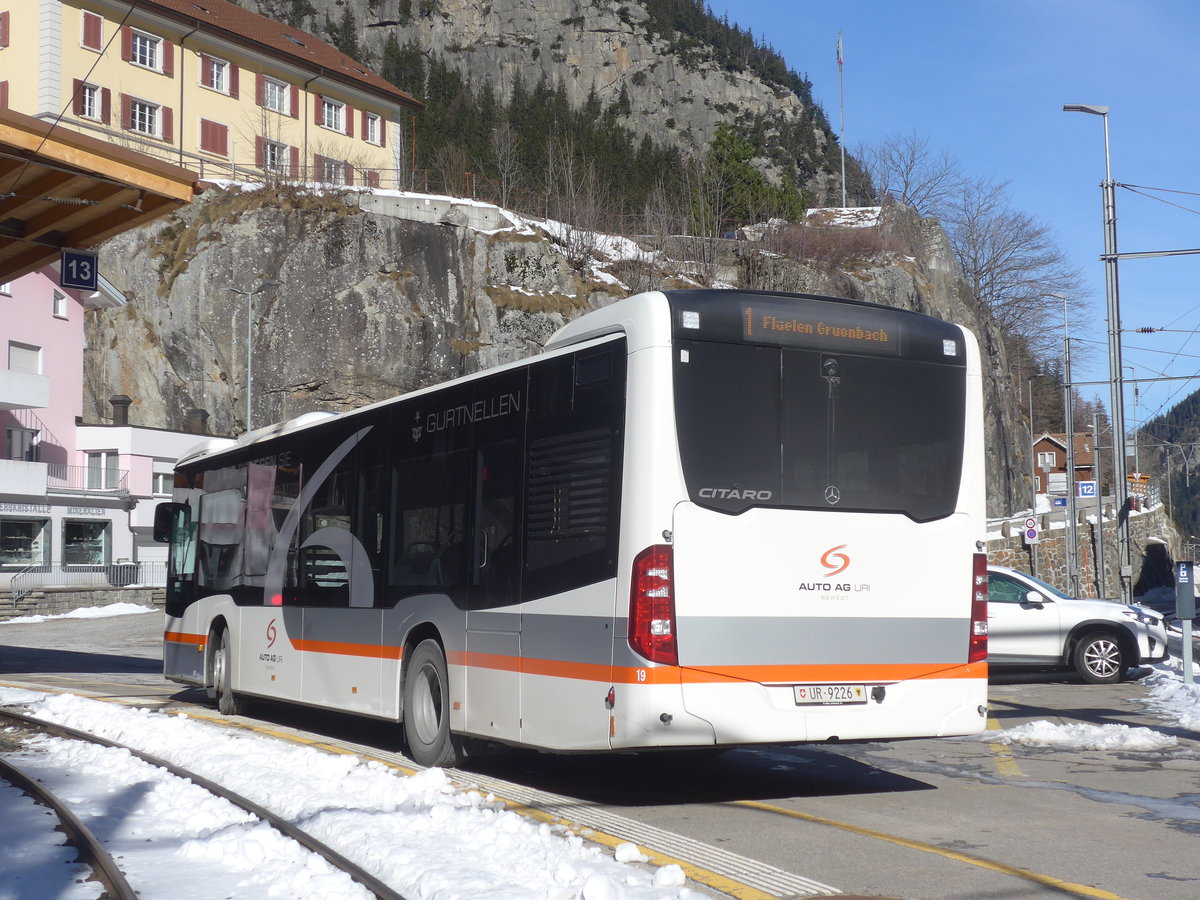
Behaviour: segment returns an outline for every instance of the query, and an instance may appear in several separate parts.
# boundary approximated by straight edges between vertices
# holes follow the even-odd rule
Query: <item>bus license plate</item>
[[[865,704],[867,700],[867,693],[864,686],[860,684],[852,685],[828,684],[794,685],[795,704],[800,705],[832,705]]]

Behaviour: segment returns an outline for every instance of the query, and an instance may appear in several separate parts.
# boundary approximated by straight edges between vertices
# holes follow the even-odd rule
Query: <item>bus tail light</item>
[[[987,556],[983,553],[975,553],[973,557],[973,569],[971,591],[971,627],[968,658],[968,663],[982,662],[986,660],[988,649],[988,585]]]
[[[631,586],[629,618],[629,644],[636,652],[650,661],[670,665],[678,665],[672,573],[672,548],[667,545],[654,545],[643,550],[634,560]]]

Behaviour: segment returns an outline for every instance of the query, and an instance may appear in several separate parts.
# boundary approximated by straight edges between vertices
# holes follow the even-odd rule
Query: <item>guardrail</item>
[[[16,601],[36,590],[53,589],[80,589],[101,588],[166,587],[166,564],[163,560],[142,562],[95,565],[82,565],[55,563],[31,566],[13,575],[10,586],[13,597]]]
[[[97,469],[93,467],[58,464],[47,464],[47,488],[54,490],[68,490],[113,493],[128,493],[128,485],[129,471],[124,469]]]

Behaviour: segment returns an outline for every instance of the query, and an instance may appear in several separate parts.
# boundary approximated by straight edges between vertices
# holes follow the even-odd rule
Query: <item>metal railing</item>
[[[128,485],[129,471],[122,469],[98,469],[86,466],[74,466],[62,464],[47,464],[47,488],[51,490],[69,490],[112,493],[129,493]]]
[[[10,587],[13,598],[19,600],[31,592],[47,589],[157,588],[166,586],[166,561],[145,561],[94,565],[53,563],[29,566],[12,576]]]

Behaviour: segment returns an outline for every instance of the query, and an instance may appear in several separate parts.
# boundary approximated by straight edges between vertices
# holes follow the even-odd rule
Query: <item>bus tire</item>
[[[224,715],[245,715],[249,705],[247,699],[232,690],[233,655],[232,646],[227,630],[223,629],[217,633],[213,659],[214,663],[213,679],[216,695],[218,711]]]
[[[417,645],[408,658],[406,665],[403,692],[403,725],[407,746],[412,759],[423,766],[453,766],[458,760],[457,745],[449,730],[449,688],[447,667],[444,653],[439,643],[433,639],[426,639]]]
[[[1102,631],[1087,633],[1076,644],[1072,654],[1072,662],[1076,671],[1084,681],[1097,684],[1115,683],[1120,680],[1128,666],[1120,641],[1116,635]]]

